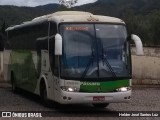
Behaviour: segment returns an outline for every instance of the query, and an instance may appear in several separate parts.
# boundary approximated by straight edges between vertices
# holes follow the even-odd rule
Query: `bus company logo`
[[[81,85],[85,85],[94,86],[100,86],[100,83],[96,82],[81,82]]]
[[[2,112],[2,117],[11,117],[11,112]]]

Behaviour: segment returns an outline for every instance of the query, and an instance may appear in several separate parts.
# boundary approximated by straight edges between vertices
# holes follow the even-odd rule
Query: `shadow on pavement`
[[[53,117],[59,117],[63,116],[64,118],[64,116],[69,117],[85,117],[83,116],[88,117],[105,117],[110,116],[108,117],[117,116],[118,114],[118,112],[114,111],[112,111],[106,107],[107,108],[96,108],[89,104],[80,104],[66,105],[62,105],[55,102],[52,102],[51,100],[50,107],[48,107],[52,110],[50,111],[39,111],[45,114],[42,116]],[[17,94],[18,95],[19,95],[25,99],[31,100],[32,101],[37,103],[35,104],[38,104],[42,106],[42,104],[39,96],[33,94],[29,92],[27,92],[23,90],[19,89]],[[12,92],[10,87],[9,89],[8,87],[9,92]]]

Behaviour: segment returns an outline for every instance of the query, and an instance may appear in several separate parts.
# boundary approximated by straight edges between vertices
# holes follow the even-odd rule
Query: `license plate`
[[[94,96],[93,99],[93,101],[105,101],[105,97],[103,96]]]

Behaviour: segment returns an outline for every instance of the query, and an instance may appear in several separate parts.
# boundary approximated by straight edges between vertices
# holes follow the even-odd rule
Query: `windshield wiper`
[[[111,66],[108,61],[105,55],[103,55],[102,59],[106,65],[107,65],[110,71],[115,78],[117,77]]]
[[[91,57],[86,67],[84,72],[83,73],[81,77],[81,79],[84,79],[85,78],[88,71],[90,67],[94,60],[93,49],[92,50]]]
[[[86,67],[84,72],[83,73],[81,79],[84,79],[90,67],[93,62],[94,58],[92,57],[91,57]]]
[[[101,58],[103,62],[104,60],[104,62],[108,67],[110,71],[115,78],[117,78],[116,74],[113,70],[113,69],[109,63],[105,54],[104,53],[104,49],[102,44],[102,58]]]

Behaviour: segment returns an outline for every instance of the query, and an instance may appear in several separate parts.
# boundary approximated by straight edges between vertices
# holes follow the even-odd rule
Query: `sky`
[[[59,3],[59,0],[0,0],[0,5],[8,5],[23,6],[28,6],[33,7],[41,5],[43,5],[51,3]],[[78,3],[75,5],[79,6],[77,5],[83,5],[84,4],[96,2],[98,0],[78,0]]]

